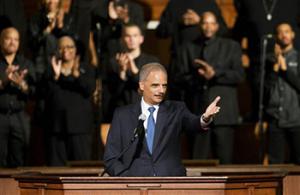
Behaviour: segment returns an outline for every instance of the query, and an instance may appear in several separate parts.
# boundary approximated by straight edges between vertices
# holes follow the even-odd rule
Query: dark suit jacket
[[[221,109],[219,114],[214,119],[214,125],[230,125],[237,124],[238,120],[239,112],[237,93],[236,89],[238,84],[244,80],[244,72],[241,63],[241,49],[238,43],[229,39],[216,37],[207,41],[200,39],[194,41],[194,42],[183,45],[173,70],[176,74],[176,79],[170,83],[176,83],[178,87],[183,85],[184,89],[190,88],[202,95],[196,101],[202,101],[198,104],[204,109],[218,95],[222,97],[222,101],[220,103]],[[211,80],[207,81],[198,74],[198,65],[194,63],[194,59],[202,59],[209,63],[215,69],[215,76]],[[194,111],[197,113],[200,111]]]
[[[127,147],[134,134],[134,130],[138,123],[138,117],[141,113],[141,102],[140,102],[119,108],[115,111],[108,137],[105,149],[104,160],[108,173],[112,176],[182,176],[186,175],[186,171],[181,162],[180,151],[180,136],[183,129],[189,130],[200,131],[201,129],[200,120],[199,116],[193,115],[186,107],[184,103],[173,101],[165,101],[161,103],[158,112],[156,124],[153,151],[152,156],[149,152],[146,144],[146,140],[141,140],[139,145],[139,138],[132,144],[127,152],[123,156],[118,159],[118,157],[122,150]]]

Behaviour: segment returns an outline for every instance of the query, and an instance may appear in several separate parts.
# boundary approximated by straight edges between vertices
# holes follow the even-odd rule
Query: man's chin
[[[159,103],[163,101],[164,99],[164,97],[155,97],[155,102]]]

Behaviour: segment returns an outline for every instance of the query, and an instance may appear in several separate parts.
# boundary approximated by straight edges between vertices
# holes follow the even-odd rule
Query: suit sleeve
[[[189,131],[194,132],[196,133],[201,131],[206,130],[206,128],[202,128],[201,121],[200,122],[200,117],[196,115],[191,113],[189,109],[186,107],[184,103],[182,103],[181,108],[182,108],[181,112],[183,116],[182,119],[183,129]]]
[[[115,111],[109,132],[105,149],[104,156],[104,161],[105,167],[110,176],[128,176],[128,170],[132,164],[132,163],[136,156],[137,148],[140,144],[139,139],[132,139],[134,132],[130,125],[128,126],[129,121],[128,116],[129,112],[127,112],[125,108],[120,108]]]
[[[105,147],[104,160],[105,167],[110,176],[115,176],[119,175],[122,171],[126,169],[126,167],[118,157],[121,152],[122,148],[120,120],[118,109],[114,114],[110,129],[108,135],[106,145]]]

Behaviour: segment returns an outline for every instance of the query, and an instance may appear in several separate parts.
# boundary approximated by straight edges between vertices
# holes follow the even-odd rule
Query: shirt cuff
[[[213,120],[212,116],[208,122],[204,121],[203,117],[205,116],[203,115],[201,115],[200,119],[200,123],[203,130],[209,130],[209,126],[210,124]]]

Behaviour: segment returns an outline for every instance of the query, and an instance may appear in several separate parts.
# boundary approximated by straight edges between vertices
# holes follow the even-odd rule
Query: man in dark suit
[[[183,176],[187,174],[181,162],[180,153],[180,135],[183,129],[186,130],[200,131],[207,128],[214,115],[219,112],[220,107],[216,106],[221,97],[217,97],[207,108],[204,114],[200,117],[192,114],[186,107],[184,103],[164,100],[164,98],[167,88],[167,74],[165,69],[162,65],[155,63],[150,63],[142,67],[139,74],[139,87],[142,93],[142,99],[137,103],[119,108],[115,112],[109,133],[105,150],[104,159],[106,170],[111,176]],[[146,120],[139,122],[138,117],[145,115]],[[136,133],[139,139],[134,139]]]
[[[198,114],[202,113],[204,109],[217,94],[222,96],[223,104],[219,105],[223,108],[219,115],[215,119],[211,131],[204,134],[192,135],[190,143],[194,142],[193,157],[199,159],[208,159],[212,148],[213,157],[220,159],[220,163],[225,164],[232,163],[232,158],[234,131],[232,126],[238,124],[239,111],[236,86],[243,80],[244,74],[241,64],[241,50],[240,45],[236,42],[226,38],[222,38],[217,35],[219,27],[216,16],[211,12],[204,12],[201,16],[200,28],[202,32],[202,36],[198,39],[190,43],[185,44],[180,50],[179,59],[175,60],[179,63],[176,66],[177,71],[176,75],[178,86],[182,86],[182,90],[187,94],[186,102],[188,107],[193,113]]]

